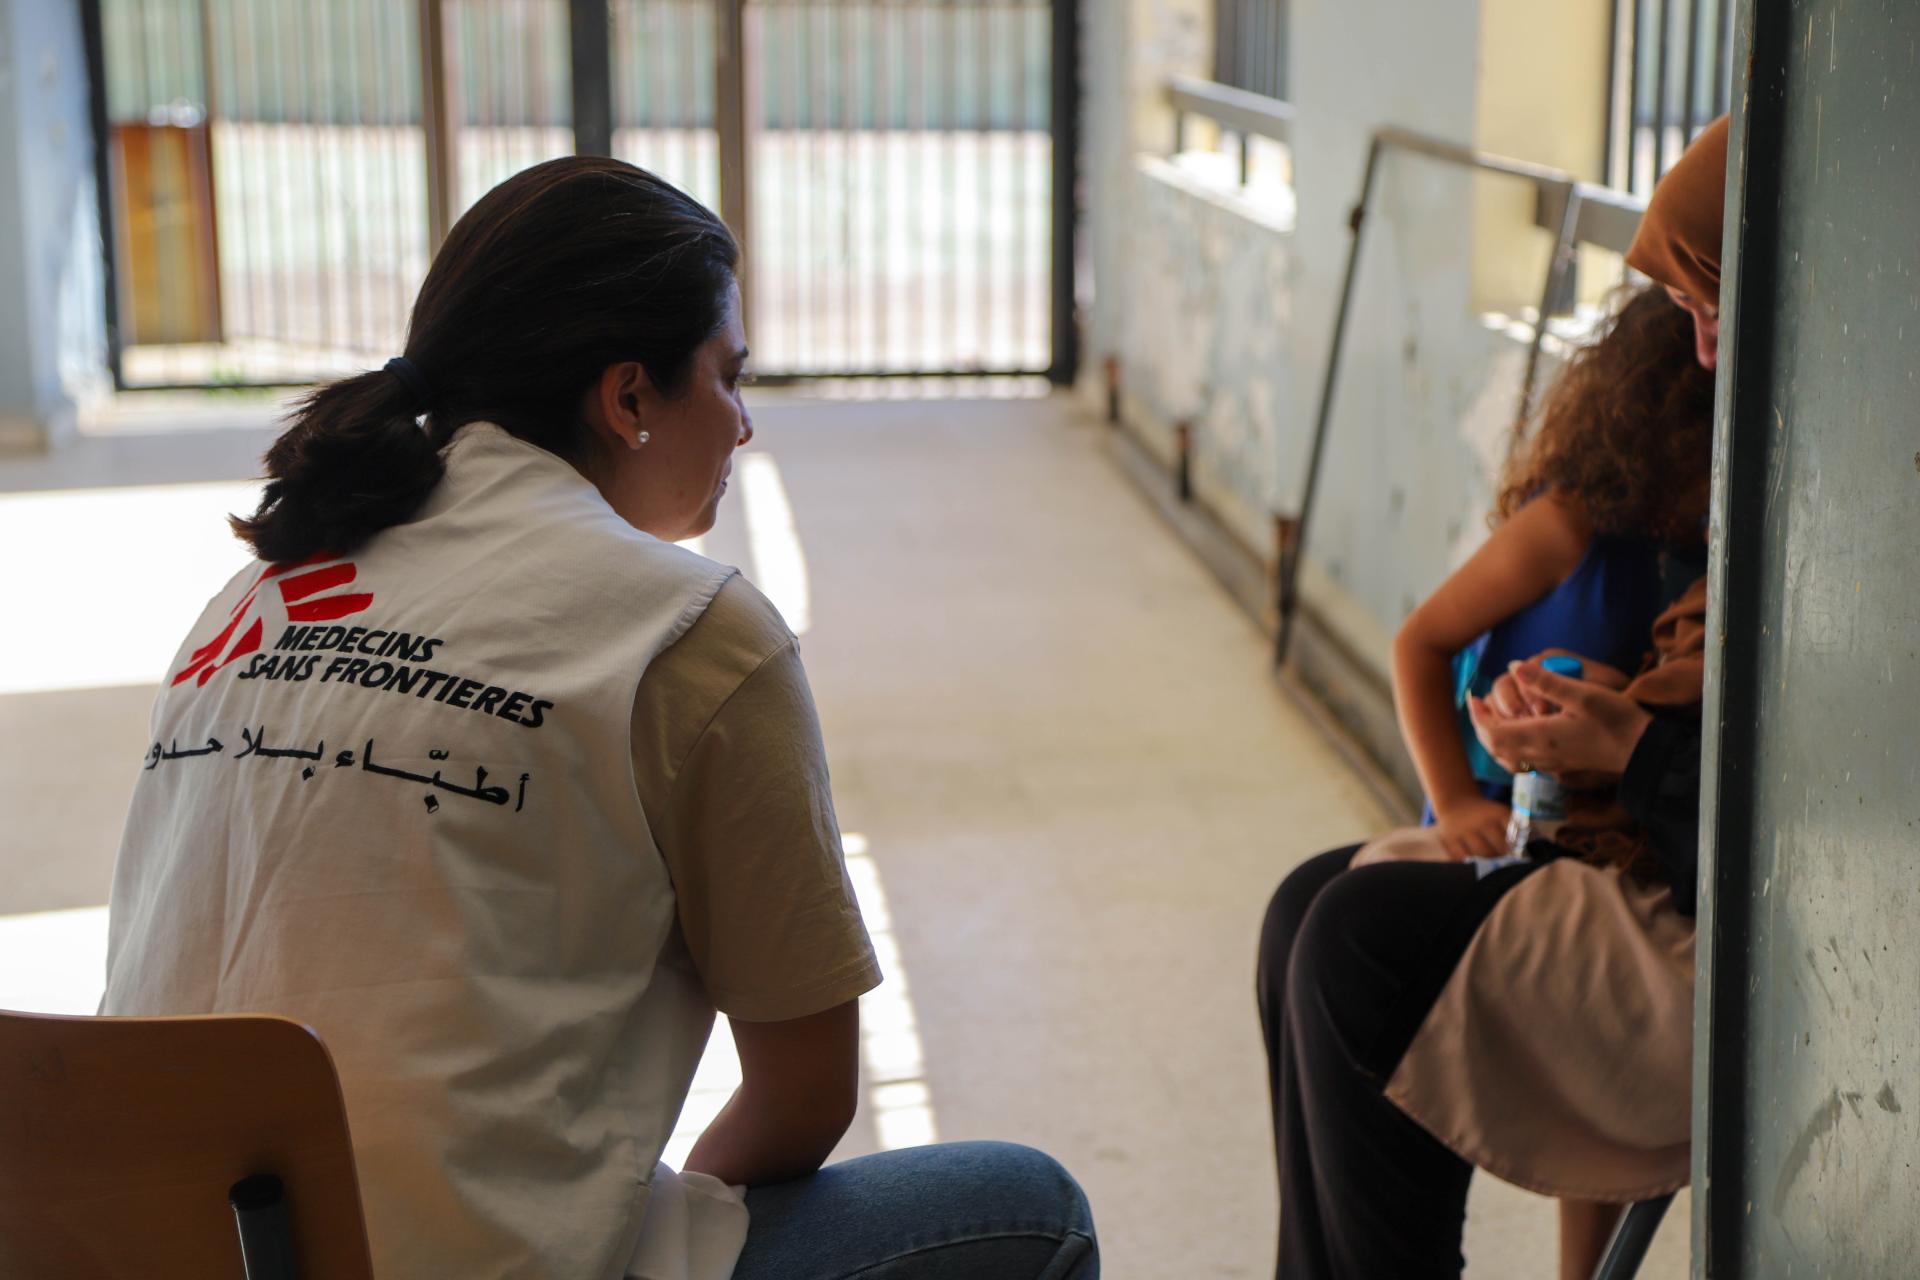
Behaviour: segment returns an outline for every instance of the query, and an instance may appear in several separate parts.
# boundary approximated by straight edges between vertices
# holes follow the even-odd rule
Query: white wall
[[[1211,55],[1210,0],[1083,0],[1083,165],[1088,232],[1100,295],[1088,318],[1089,348],[1096,358],[1116,349],[1123,296],[1131,282],[1111,265],[1125,260],[1128,238],[1124,211],[1131,192],[1130,173],[1134,158],[1143,148],[1164,149],[1171,143],[1172,115],[1160,101],[1156,86],[1169,71],[1205,74]]]
[[[60,0],[0,0],[0,448],[41,448],[58,442],[72,432],[77,404],[104,387],[105,354],[101,260],[86,70],[78,5]]]
[[[1424,160],[1390,156],[1382,160],[1348,330],[1318,509],[1308,534],[1309,563],[1320,571],[1306,588],[1339,621],[1353,647],[1385,668],[1387,641],[1407,609],[1443,576],[1485,503],[1484,463],[1464,432],[1490,373],[1488,336],[1471,320],[1470,181]],[[1295,6],[1290,75],[1301,125],[1295,144],[1298,221],[1294,336],[1298,475],[1318,396],[1350,237],[1346,221],[1360,190],[1368,137],[1376,127],[1390,123],[1461,141],[1472,137],[1478,70],[1479,0],[1308,0]]]

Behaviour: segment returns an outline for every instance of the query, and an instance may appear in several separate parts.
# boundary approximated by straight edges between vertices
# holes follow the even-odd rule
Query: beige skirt
[[[1477,932],[1388,1083],[1387,1097],[1459,1155],[1509,1182],[1551,1196],[1627,1203],[1676,1190],[1689,1181],[1694,921],[1675,910],[1670,890],[1642,885],[1619,874],[1565,858],[1530,874],[1503,897]]]

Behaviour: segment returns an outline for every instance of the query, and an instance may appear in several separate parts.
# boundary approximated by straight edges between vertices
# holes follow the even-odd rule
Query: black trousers
[[[1461,1233],[1472,1168],[1384,1097],[1383,1088],[1477,929],[1502,894],[1533,868],[1521,865],[1478,879],[1470,866],[1451,863],[1394,863],[1348,870],[1356,846],[1325,853],[1304,863],[1283,881],[1269,905],[1260,945],[1257,992],[1268,1057],[1281,1206],[1277,1274],[1280,1280],[1413,1280],[1462,1275]]]

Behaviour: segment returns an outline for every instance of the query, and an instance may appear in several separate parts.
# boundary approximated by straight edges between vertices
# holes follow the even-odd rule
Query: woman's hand
[[[1469,713],[1482,744],[1504,766],[1516,773],[1536,769],[1556,776],[1571,773],[1592,773],[1618,779],[1653,716],[1624,694],[1583,680],[1571,680],[1548,672],[1536,662],[1517,663],[1497,683],[1487,699],[1469,698]]]
[[[1507,853],[1507,827],[1511,816],[1509,806],[1477,794],[1436,809],[1435,833],[1449,857],[1458,860],[1478,857],[1497,858]]]

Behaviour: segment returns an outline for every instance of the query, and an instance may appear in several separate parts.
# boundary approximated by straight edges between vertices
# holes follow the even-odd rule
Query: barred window
[[[1731,25],[1734,0],[1615,0],[1606,155],[1608,184],[1636,194],[1646,195],[1699,131],[1729,109],[1731,86]]]

